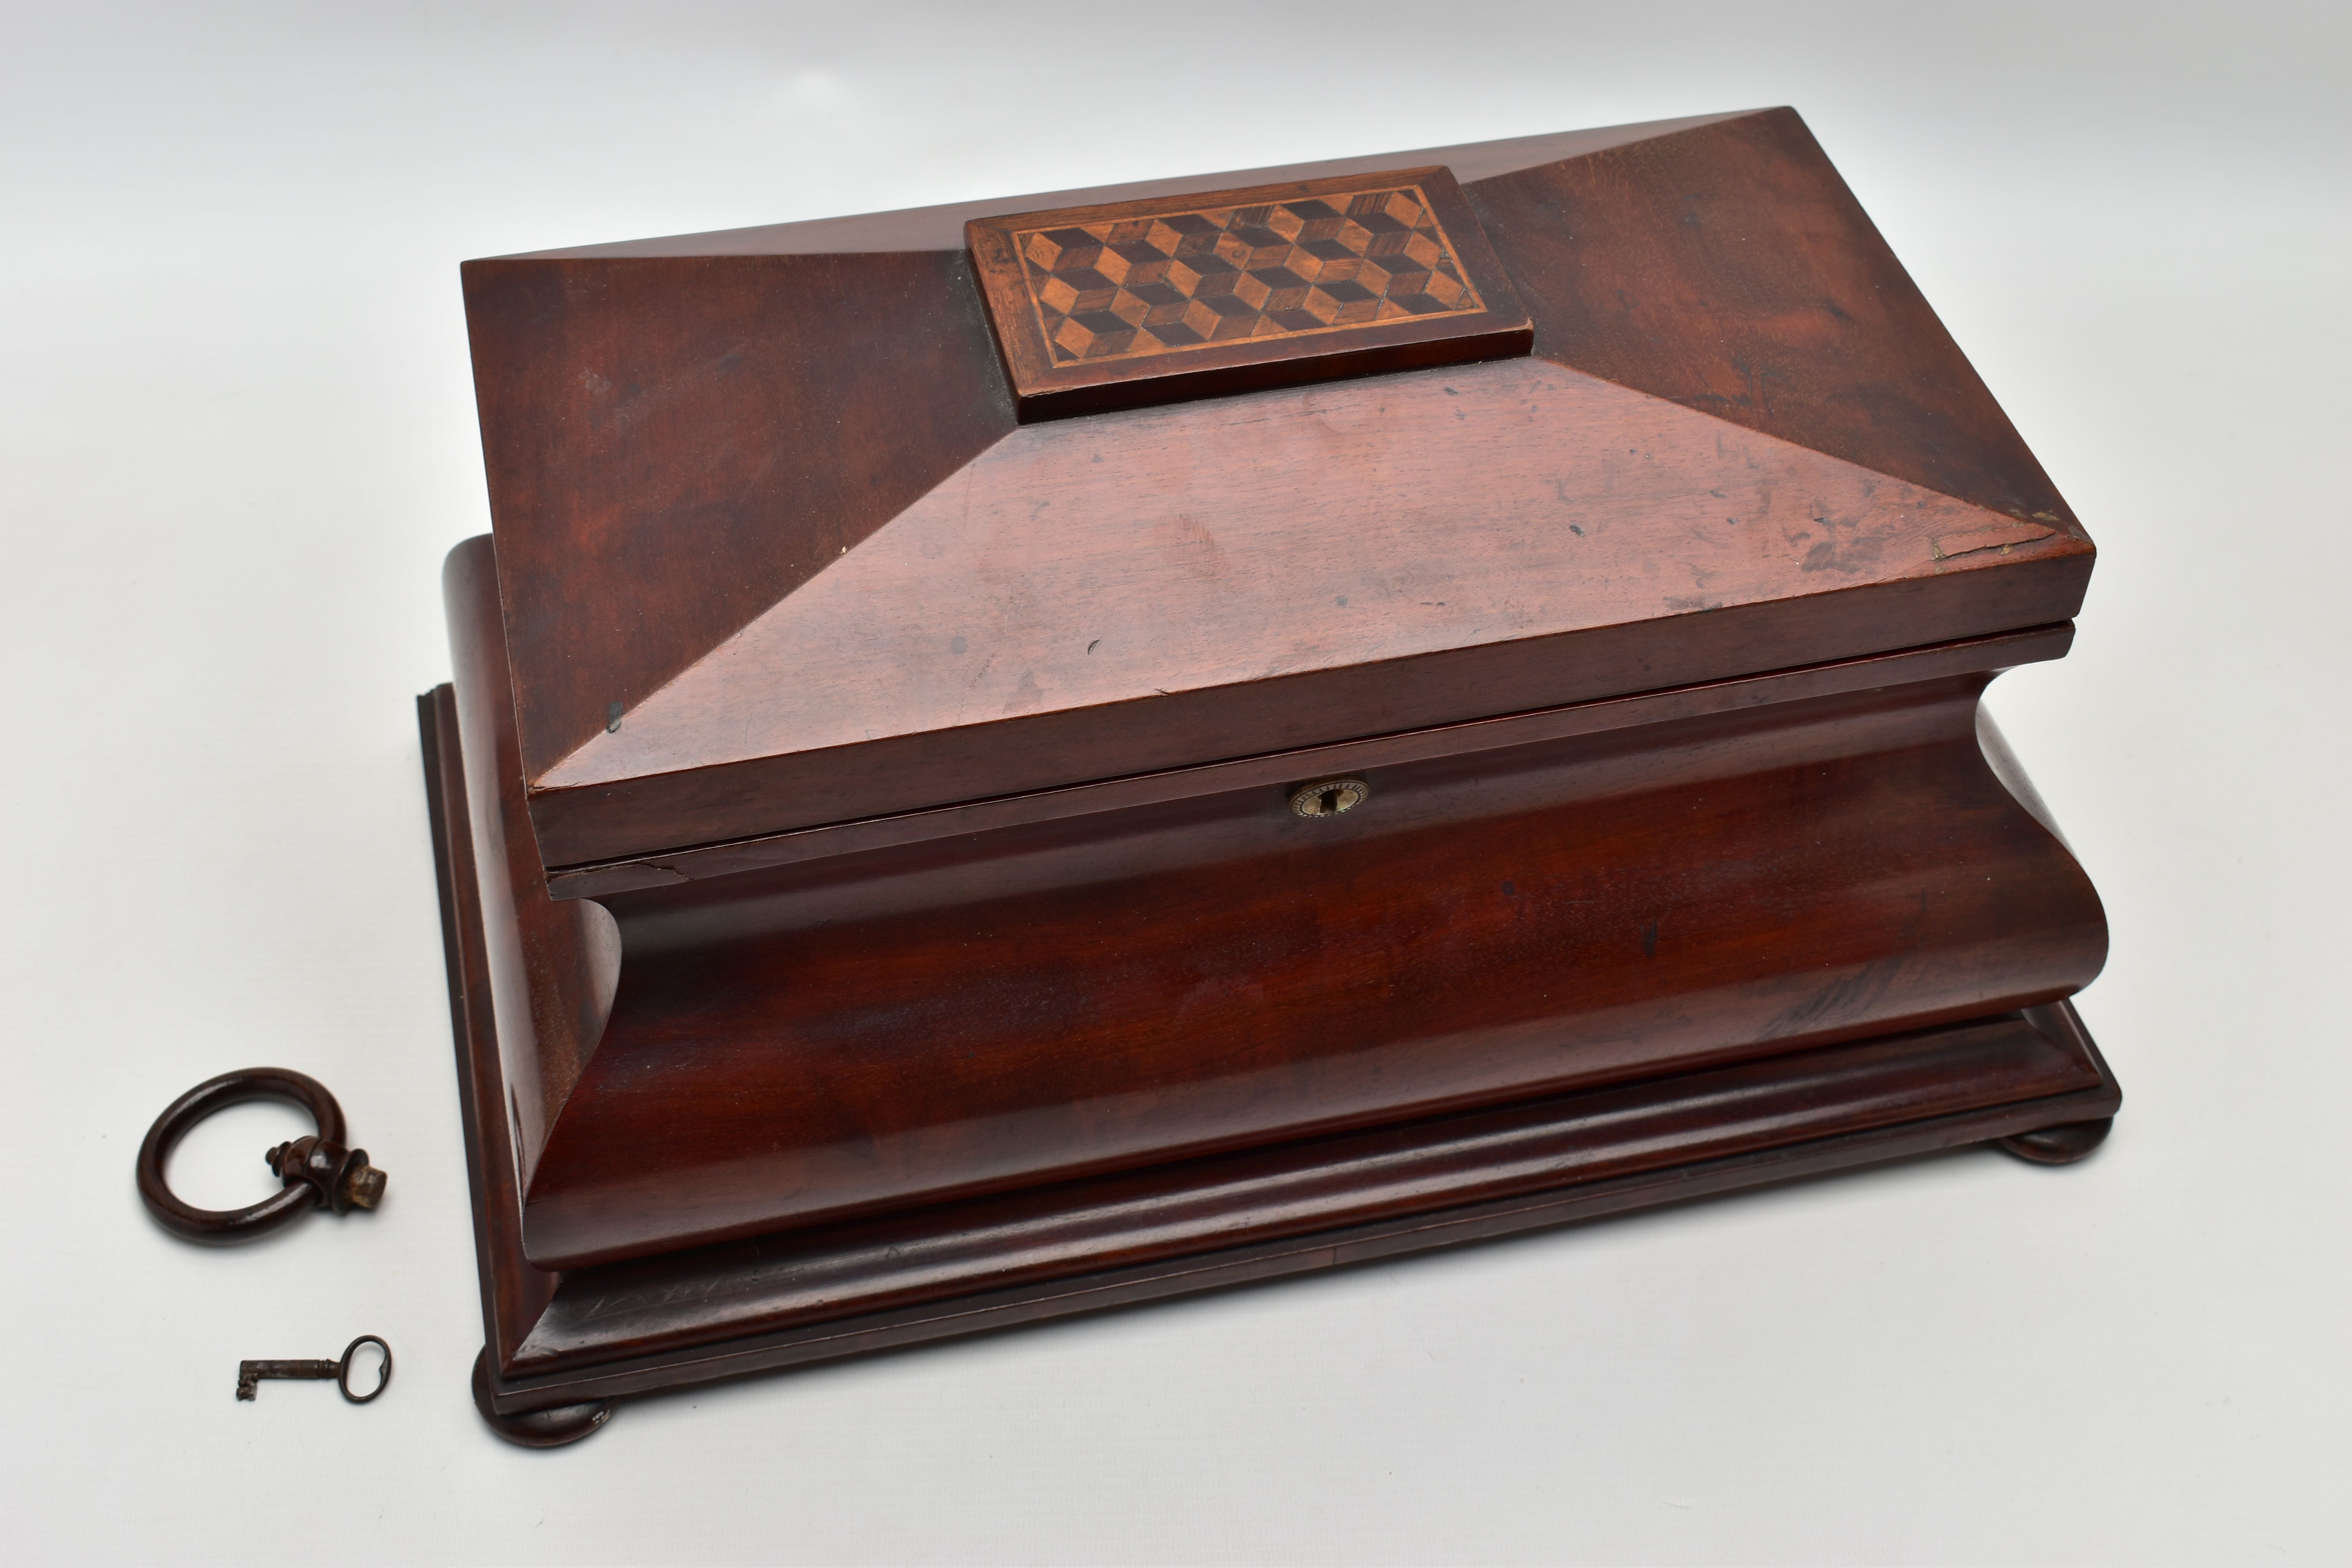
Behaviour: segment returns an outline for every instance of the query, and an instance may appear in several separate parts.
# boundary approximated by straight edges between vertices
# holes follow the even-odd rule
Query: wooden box
[[[455,681],[422,700],[488,1328],[477,1398],[509,1436],[555,1442],[590,1429],[614,1396],[1335,1264],[1979,1140],[2059,1160],[2095,1144],[2118,1090],[2064,1000],[2099,973],[2106,940],[2099,900],[1978,708],[1993,674],[2066,651],[2094,545],[1793,112],[1780,110],[478,261],[463,269],[495,529],[449,557]]]

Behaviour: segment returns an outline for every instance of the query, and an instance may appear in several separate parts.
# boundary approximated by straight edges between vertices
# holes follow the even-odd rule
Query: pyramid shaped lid
[[[1296,166],[485,259],[463,269],[521,759],[543,861],[580,866],[2042,625],[2075,612],[2093,557],[2088,538],[1792,110],[1780,109]]]

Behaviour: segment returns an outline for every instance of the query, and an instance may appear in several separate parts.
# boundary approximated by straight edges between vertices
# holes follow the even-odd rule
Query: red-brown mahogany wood
[[[520,784],[521,775],[488,540],[477,540],[452,552],[444,573],[455,670],[453,702],[470,743],[450,754],[451,765],[459,770],[472,838],[467,862],[484,945],[486,971],[480,1001],[493,1008],[504,1089],[499,1101],[513,1119],[512,1136],[525,1176],[604,1030],[618,974],[618,938],[610,915],[593,901],[551,902]]]
[[[470,263],[466,277],[523,763],[543,864],[584,867],[816,826],[1402,731],[2066,620],[2082,599],[2090,542],[1793,112],[1771,111],[1398,158],[1370,169],[1449,164],[1534,322],[1535,356],[1019,427],[955,222],[932,213]],[[1257,174],[1298,180],[1349,171],[1317,166]],[[946,249],[907,249],[900,241],[938,231]],[[1061,204],[1014,196],[996,215]]]
[[[1517,748],[1542,742],[1881,687],[1888,682],[1888,654],[1475,721],[1327,746],[1318,746],[837,824],[599,865],[551,868],[547,879],[551,897],[589,898],[794,864],[866,850],[1153,805],[1241,789],[1275,787],[1292,781]],[[2005,668],[2063,657],[2073,641],[2070,623],[1902,651],[1900,671],[1906,682]]]
[[[1418,156],[1342,160],[705,235],[579,247],[468,263],[464,279],[494,521],[509,542],[502,563],[528,718],[526,760],[534,774],[604,729],[613,700],[630,708],[1009,429],[1014,415],[964,251],[966,222],[994,214],[1439,162],[1468,179],[1732,119],[1720,115],[1433,150]],[[698,463],[673,474],[654,458],[683,438],[698,449]]]
[[[2066,620],[2080,602],[2092,547],[2042,522],[1998,518],[1932,492],[1539,361],[1517,360],[1029,426],[1014,433],[568,758],[540,774],[530,800],[544,860],[555,866],[1370,735]]]
[[[1352,1260],[1985,1139],[2046,1161],[2088,1152],[2119,1095],[2068,1005],[2106,951],[2099,901],[1978,706],[1998,670],[2064,652],[2095,554],[2089,541],[1793,113],[1768,112],[469,264],[466,277],[496,536],[460,546],[446,571],[456,679],[423,706],[489,1346],[476,1396],[501,1430],[547,1442],[591,1429],[610,1396]],[[1525,304],[1531,355],[1020,425],[961,236],[969,219],[1322,179],[1441,169],[1461,184],[1445,231],[1492,241],[1465,279]],[[1286,319],[1285,375],[1338,340]]]
[[[1870,688],[1365,770],[1374,798],[1342,819],[1300,819],[1280,788],[1248,787],[567,904],[548,899],[539,868],[489,826],[478,837],[485,895],[509,901],[526,963],[489,953],[509,1080],[539,1086],[548,1121],[517,1110],[526,1255],[544,1268],[580,1265],[1636,1077],[2049,1002],[2086,985],[2105,958],[2098,900],[2068,853],[1993,775],[1975,732],[1982,670],[1906,681],[1906,658],[1887,656]],[[467,780],[503,773],[486,821],[520,821],[520,774],[477,757],[511,758],[504,715],[486,541],[451,557]]]
[[[570,1436],[592,1431],[603,1414],[593,1402],[1348,1264],[1951,1147],[2098,1122],[2115,1113],[2120,1092],[2064,1002],[1964,1023],[1550,1098],[1216,1156],[602,1267],[558,1272],[535,1269],[521,1257],[516,1172],[502,1101],[493,1010],[478,1004],[488,980],[463,787],[457,705],[446,687],[419,700],[450,956],[453,1008],[489,1352],[476,1373],[476,1399],[502,1422],[564,1408]]]

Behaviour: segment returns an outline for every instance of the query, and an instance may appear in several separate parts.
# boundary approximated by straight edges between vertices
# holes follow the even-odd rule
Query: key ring
[[[143,1202],[161,1225],[186,1239],[215,1245],[244,1241],[277,1229],[315,1206],[325,1206],[341,1215],[354,1207],[373,1209],[381,1200],[387,1176],[369,1163],[365,1150],[344,1148],[345,1123],[338,1103],[323,1085],[304,1074],[283,1068],[255,1068],[220,1075],[192,1089],[166,1108],[148,1131],[137,1158],[137,1183]],[[282,1100],[308,1109],[318,1129],[316,1134],[276,1146],[264,1158],[284,1182],[286,1190],[260,1203],[229,1211],[197,1208],[178,1198],[168,1187],[163,1167],[170,1152],[199,1121],[227,1106],[264,1099]]]
[[[393,1373],[393,1353],[387,1342],[374,1334],[364,1334],[353,1340],[339,1359],[336,1381],[343,1397],[352,1404],[363,1405],[380,1396],[388,1385]],[[378,1384],[365,1394],[354,1394],[349,1380],[354,1353],[362,1344],[374,1343],[384,1352]]]

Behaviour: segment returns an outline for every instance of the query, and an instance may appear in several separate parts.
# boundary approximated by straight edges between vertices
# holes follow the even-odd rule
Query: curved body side
[[[551,900],[530,840],[502,696],[486,551],[451,574],[466,773],[529,1259],[562,1269],[1767,1056],[2054,1002],[2090,983],[2105,957],[2105,916],[2080,867],[1989,766],[1976,731],[1984,670],[1890,683],[1367,770],[1372,797],[1343,816],[1301,819],[1280,789],[1239,789],[588,900]]]

